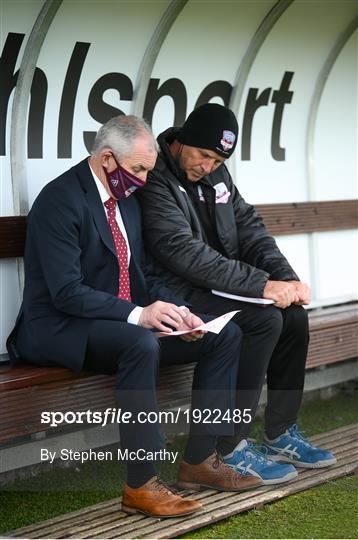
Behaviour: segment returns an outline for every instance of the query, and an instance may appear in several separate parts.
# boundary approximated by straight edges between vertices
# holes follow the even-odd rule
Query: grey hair
[[[120,115],[111,119],[102,126],[96,135],[91,153],[91,155],[98,155],[103,149],[108,148],[112,150],[119,161],[125,156],[129,155],[137,138],[143,135],[148,135],[148,139],[153,143],[153,150],[158,151],[158,146],[148,122],[133,115]]]

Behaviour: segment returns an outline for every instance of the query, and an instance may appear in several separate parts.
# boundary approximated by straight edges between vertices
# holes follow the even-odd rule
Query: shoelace
[[[157,491],[163,492],[170,493],[174,495],[178,492],[177,491],[175,488],[171,487],[165,482],[160,478],[158,476],[157,479],[153,482],[153,486],[154,486],[160,489]]]
[[[313,448],[317,448],[309,442],[307,438],[305,438],[302,431],[299,431],[298,427],[296,425],[292,427],[290,431],[291,436],[299,441],[307,447]]]
[[[220,465],[221,464],[227,469],[231,469],[232,471],[232,467],[228,464],[226,464],[222,456],[217,452],[215,454],[215,461],[213,461],[213,468],[217,469]],[[249,475],[245,469],[242,473],[241,471],[240,473],[242,476]]]
[[[218,469],[221,464],[223,464],[225,465],[223,458],[218,452],[215,452],[215,457],[213,462],[212,465],[214,469]]]
[[[267,454],[267,449],[263,449],[263,451],[262,451],[260,446],[252,444],[253,443],[248,443],[248,445],[244,448],[245,464],[246,466],[247,458],[247,457],[251,458],[251,461],[255,461],[257,463],[264,464],[266,461],[268,465],[269,464],[273,463],[273,462],[265,457],[265,454]]]

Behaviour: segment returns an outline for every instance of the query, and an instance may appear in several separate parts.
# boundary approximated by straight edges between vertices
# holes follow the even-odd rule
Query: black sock
[[[184,455],[184,460],[189,463],[195,465],[201,463],[215,451],[216,440],[216,436],[206,435],[208,436],[189,436],[185,450]]]
[[[223,436],[218,438],[217,446],[216,447],[218,452],[223,456],[225,456],[231,453],[240,441],[240,439],[236,437],[232,436]]]
[[[154,466],[150,461],[146,463],[135,463],[127,464],[127,485],[132,488],[135,489],[140,487],[153,477],[157,475],[156,470]]]

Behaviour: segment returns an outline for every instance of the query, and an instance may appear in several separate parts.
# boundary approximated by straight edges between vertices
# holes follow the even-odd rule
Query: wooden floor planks
[[[313,442],[328,449],[333,450],[337,458],[337,465],[326,469],[299,469],[299,477],[290,483],[273,486],[265,486],[249,492],[237,493],[208,490],[200,492],[183,492],[184,495],[201,501],[204,505],[201,511],[191,516],[161,520],[137,514],[129,516],[120,511],[120,498],[109,500],[83,509],[10,532],[7,537],[34,538],[137,538],[173,538],[231,516],[263,505],[343,476],[354,473],[358,466],[358,424],[353,424],[310,438]]]

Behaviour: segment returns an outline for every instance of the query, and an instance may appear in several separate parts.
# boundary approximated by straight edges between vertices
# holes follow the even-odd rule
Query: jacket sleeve
[[[181,208],[175,195],[175,191],[169,181],[151,173],[148,183],[140,192],[140,198],[142,206],[144,233],[146,244],[150,251],[157,260],[175,274],[181,276],[195,285],[210,289],[217,289],[231,293],[258,297],[262,296],[262,293],[269,276],[267,272],[241,261],[227,258],[222,255],[203,241],[199,232],[193,232],[187,217]]]
[[[155,274],[152,257],[148,254],[144,254],[145,262],[143,266],[146,283],[148,292],[149,302],[152,303],[158,300],[171,303],[177,306],[190,306],[190,304],[183,299],[175,295],[165,284],[159,277],[155,276]]]
[[[54,307],[58,310],[75,317],[94,319],[110,319],[126,321],[129,314],[136,306],[118,298],[104,291],[95,290],[84,283],[81,268],[81,253],[80,240],[81,212],[69,197],[53,190],[49,191],[45,189],[34,205],[29,216],[28,233],[32,248],[36,250],[35,256],[39,258],[41,269]]]
[[[240,253],[243,260],[257,268],[263,269],[270,275],[270,279],[286,281],[299,279],[287,260],[279,249],[274,238],[268,234],[265,227],[262,219],[253,206],[245,202],[245,201],[231,181],[231,191],[233,194],[233,203],[238,236],[239,248]]]

